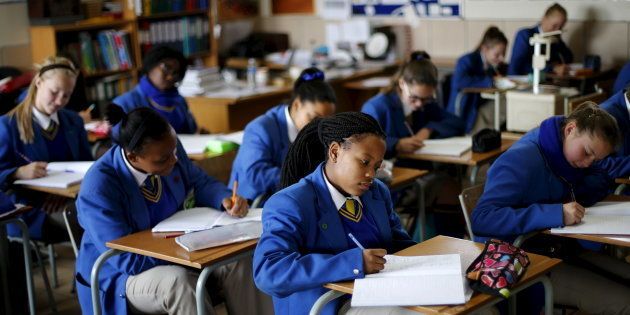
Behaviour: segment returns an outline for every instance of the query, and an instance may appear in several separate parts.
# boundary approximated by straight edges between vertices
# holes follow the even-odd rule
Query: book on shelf
[[[167,13],[175,12],[176,13],[184,13],[196,10],[208,9],[208,0],[134,0],[134,11],[137,16],[150,16],[154,14]]]
[[[93,102],[106,102],[130,90],[133,86],[133,79],[131,75],[127,74],[117,74],[108,76],[94,80],[89,80],[88,84],[86,84],[86,92],[89,100]]]
[[[199,16],[192,16],[183,18],[155,21],[142,21],[139,25],[138,37],[142,55],[155,46],[167,46],[180,51],[186,56],[198,53],[209,52],[209,21],[207,17]]]
[[[86,31],[78,33],[77,42],[69,42],[62,46],[61,50],[71,56],[75,62],[79,65],[86,74],[96,73],[106,71],[113,71],[133,69],[133,57],[131,53],[129,33],[125,31],[111,30],[103,30],[95,33],[91,33]]]

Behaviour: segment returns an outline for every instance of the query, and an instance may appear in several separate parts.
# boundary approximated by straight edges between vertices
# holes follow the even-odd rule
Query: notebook
[[[591,234],[614,235],[630,235],[630,202],[600,202],[586,209],[585,215],[580,223],[575,225],[558,228],[553,228],[549,231],[554,234]]]
[[[422,141],[425,145],[414,153],[417,154],[438,155],[449,156],[460,156],[472,148],[472,137],[452,137],[452,138],[440,139],[431,139]]]
[[[260,238],[262,231],[262,223],[259,221],[250,221],[231,225],[218,227],[212,229],[185,234],[176,238],[175,242],[189,252],[219,246]]]
[[[178,137],[184,149],[187,154],[200,154],[204,153],[207,145],[209,141],[218,139],[216,135],[187,135],[179,134]]]
[[[230,216],[227,212],[205,207],[198,207],[185,210],[179,211],[153,227],[152,232],[190,232],[206,230],[219,226],[223,226],[252,221],[261,221],[262,213],[262,208],[257,208],[249,209],[248,215],[243,218],[237,218]]]
[[[86,174],[78,172],[62,171],[48,171],[47,176],[39,178],[34,179],[30,179],[16,180],[13,184],[22,185],[27,185],[40,187],[57,188],[64,189],[69,187],[80,183],[85,175]]]
[[[228,141],[233,142],[239,145],[241,145],[243,141],[244,135],[244,131],[242,130],[243,131],[232,132],[234,133],[225,134],[218,136],[218,139],[225,141]]]
[[[73,162],[49,162],[47,165],[47,171],[49,172],[53,171],[70,172],[74,172],[81,173],[85,174],[94,163],[94,161],[77,161]]]
[[[380,273],[366,275],[365,279],[355,279],[354,284],[354,290],[352,295],[351,306],[355,307],[368,306],[405,306],[428,305],[443,305],[464,304],[472,295],[472,291],[469,287],[463,271],[470,263],[468,258],[461,259],[459,254],[449,254],[447,255],[405,256],[385,255],[386,262],[385,267]]]

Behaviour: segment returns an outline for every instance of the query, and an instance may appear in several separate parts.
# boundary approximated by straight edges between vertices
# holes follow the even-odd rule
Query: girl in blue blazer
[[[580,223],[585,213],[585,207],[602,200],[608,193],[610,180],[602,169],[591,164],[611,154],[619,140],[618,127],[613,117],[592,103],[587,103],[576,110],[567,117],[555,116],[543,121],[540,127],[529,132],[496,160],[489,170],[484,192],[472,214],[472,227],[477,241],[484,241],[491,237],[512,241],[518,236],[530,232]],[[576,306],[588,313],[604,312],[618,314],[630,311],[630,289],[587,270],[567,263],[551,272],[551,279],[554,286],[554,303]]]
[[[600,164],[600,166],[607,170],[610,177],[615,178],[627,177],[630,176],[630,117],[628,109],[628,105],[630,100],[630,90],[624,90],[622,89],[599,106],[613,116],[616,120],[620,130],[622,138],[621,145],[614,155],[604,160]]]
[[[491,26],[486,30],[480,43],[475,50],[459,58],[451,81],[451,87],[448,106],[448,111],[458,116],[464,121],[466,133],[473,133],[485,128],[492,128],[494,124],[494,110],[493,101],[484,102],[478,93],[465,93],[458,99],[458,95],[464,88],[489,88],[494,86],[494,81],[495,77],[504,75],[504,66],[503,62],[508,41],[504,34],[495,26]]]
[[[280,170],[290,144],[294,141],[299,131],[314,118],[328,116],[334,113],[336,99],[333,89],[324,79],[324,73],[316,68],[309,68],[304,70],[294,84],[292,100],[287,104],[279,105],[271,109],[248,124],[245,129],[244,141],[240,147],[234,162],[231,174],[230,187],[235,180],[238,180],[239,193],[246,198],[252,200],[260,196],[269,196],[278,190],[280,181]]]
[[[437,69],[432,63],[428,54],[422,51],[411,53],[409,61],[402,65],[394,77],[390,86],[364,104],[361,111],[375,118],[386,133],[386,157],[392,157],[400,153],[411,153],[422,147],[422,141],[431,138],[446,138],[461,135],[463,131],[463,122],[455,116],[447,112],[436,102],[435,93],[438,81],[437,74]]]
[[[171,126],[156,112],[147,108],[139,108],[122,118],[118,141],[87,173],[77,200],[78,220],[85,230],[76,266],[77,292],[83,313],[90,314],[93,308],[90,291],[90,274],[95,261],[107,248],[105,243],[136,232],[151,228],[183,207],[185,200],[189,195],[193,195],[195,205],[224,209],[231,215],[241,217],[247,214],[248,206],[245,200],[239,196],[233,204],[231,197],[231,191],[223,184],[205,174],[188,159]],[[190,274],[185,267],[173,265],[161,260],[131,253],[124,253],[108,260],[99,274],[100,296],[103,312],[107,314],[147,313],[196,314],[195,285],[198,274]],[[270,301],[265,303],[265,297],[257,293],[252,280],[250,259],[222,267],[215,271],[220,283],[231,283],[224,286],[227,307],[231,314],[256,314],[256,310],[264,311],[271,308]]]
[[[524,28],[518,31],[515,37],[510,62],[508,68],[508,75],[526,75],[532,73],[532,57],[534,53],[534,46],[529,44],[529,39],[535,34],[543,32],[543,33],[562,30],[567,20],[567,11],[559,4],[555,3],[547,9],[540,23],[530,28]],[[573,60],[573,54],[559,35],[553,38],[550,57],[546,71],[548,72],[552,71],[559,75],[567,74],[569,70],[568,66]]]
[[[630,62],[627,62],[622,68],[619,73],[615,81],[613,88],[613,93],[617,93],[629,87],[630,81]]]
[[[187,66],[187,60],[181,52],[165,46],[158,46],[149,51],[143,59],[143,70],[144,74],[140,79],[139,84],[132,90],[115,98],[112,102],[119,106],[127,113],[136,108],[143,107],[152,108],[162,115],[173,127],[178,134],[193,134],[197,132],[197,125],[185,99],[179,93],[175,85],[182,80]]]
[[[74,88],[78,71],[68,59],[57,57],[49,57],[38,68],[37,73],[31,82],[27,96],[16,108],[0,118],[0,182],[5,192],[16,179],[32,179],[46,176],[47,162],[60,161],[90,161],[92,157],[83,121],[75,112],[64,109]],[[59,210],[47,207],[58,202],[44,203],[42,198],[34,197],[32,192],[27,195],[23,190],[13,196],[15,202],[31,204],[38,209],[29,212],[23,216],[32,238],[53,243],[69,239],[62,216],[56,214],[52,217],[41,209],[43,204],[48,212]],[[16,226],[9,225],[9,235],[18,236],[19,232]]]
[[[263,291],[272,295],[276,314],[307,314],[318,297],[327,290],[321,286],[326,283],[357,279],[383,269],[385,261],[384,254],[398,251],[414,244],[402,227],[399,218],[394,211],[388,188],[374,176],[384,157],[386,145],[384,133],[376,120],[366,114],[354,112],[343,112],[330,117],[314,120],[302,130],[290,148],[283,168],[282,183],[283,189],[272,196],[265,205],[263,213],[263,232],[254,255],[254,275],[257,286]],[[324,314],[336,314],[340,304],[336,301],[325,307]],[[367,249],[361,249],[350,239],[350,233]]]

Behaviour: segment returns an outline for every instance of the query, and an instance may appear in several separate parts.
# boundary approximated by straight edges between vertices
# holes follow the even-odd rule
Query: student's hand
[[[85,125],[86,124],[92,121],[91,113],[91,110],[89,109],[85,109],[85,110],[78,112],[78,114],[82,119]]]
[[[47,175],[46,169],[48,162],[33,162],[26,165],[19,167],[14,174],[15,179],[31,179],[43,177]]]
[[[384,257],[387,253],[385,249],[364,249],[362,253],[363,255],[363,266],[364,274],[370,274],[377,273],[384,269],[384,265],[386,261]]]
[[[42,210],[47,213],[50,214],[60,211],[65,209],[66,204],[68,201],[68,199],[64,197],[55,195],[46,195],[44,202],[42,206]]]
[[[233,204],[231,197],[227,197],[223,199],[222,204],[225,209],[226,209],[227,213],[234,217],[238,217],[241,218],[246,216],[249,210],[249,206],[246,200],[240,196],[236,196],[236,202]]]
[[[563,204],[563,216],[564,226],[568,226],[580,223],[585,214],[585,208],[576,202],[571,202],[569,203]]]
[[[567,75],[569,72],[569,65],[567,64],[557,64],[553,66],[553,72],[557,75]]]
[[[422,128],[416,133],[415,138],[423,141],[429,139],[432,133],[432,130],[428,128]]]
[[[401,138],[396,145],[396,149],[397,153],[412,153],[424,146],[423,141],[415,136],[413,137]]]

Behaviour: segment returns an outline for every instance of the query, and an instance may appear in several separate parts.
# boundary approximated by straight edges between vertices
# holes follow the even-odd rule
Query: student
[[[411,153],[423,146],[422,141],[431,138],[445,138],[459,135],[463,133],[463,123],[459,118],[443,110],[436,101],[435,94],[438,81],[437,74],[437,69],[432,63],[428,54],[422,51],[411,53],[410,59],[402,65],[392,80],[391,84],[380,93],[366,102],[362,108],[362,112],[374,117],[379,123],[386,133],[386,156],[391,157],[403,153]]]
[[[534,46],[529,44],[529,39],[535,34],[543,32],[543,33],[562,30],[567,20],[567,11],[559,3],[555,3],[548,8],[539,24],[530,28],[524,28],[518,31],[515,37],[510,61],[508,69],[508,75],[526,75],[532,72],[532,57],[534,53]],[[573,60],[573,53],[562,40],[561,36],[557,35],[552,38],[551,53],[547,68],[544,70],[548,72],[552,71],[558,75],[567,74],[569,70],[568,66]]]
[[[294,84],[293,95],[289,105],[284,104],[274,107],[248,124],[245,129],[244,141],[240,148],[233,164],[230,183],[238,180],[238,192],[246,198],[252,200],[262,195],[271,195],[279,188],[281,167],[287,152],[290,143],[294,142],[299,131],[314,118],[328,116],[334,113],[336,98],[333,90],[329,84],[324,81],[324,73],[316,68],[309,68],[304,70]]]
[[[493,128],[494,124],[494,101],[483,101],[479,94],[465,93],[458,99],[458,94],[465,88],[488,88],[493,87],[495,77],[504,75],[504,66],[503,62],[508,41],[504,34],[495,26],[491,26],[485,32],[481,41],[475,50],[459,58],[451,81],[451,87],[448,107],[448,111],[457,115],[465,122],[465,129],[466,133],[474,133],[485,128]]]
[[[618,128],[614,118],[593,103],[586,103],[567,116],[554,116],[542,122],[540,127],[529,132],[493,163],[488,172],[484,192],[472,214],[472,227],[478,241],[482,242],[491,237],[512,241],[519,235],[539,230],[577,224],[581,222],[585,212],[585,207],[603,199],[608,193],[609,179],[604,172],[591,163],[602,159],[611,153],[619,140]],[[552,270],[551,277],[554,289],[554,303],[575,306],[588,313],[624,314],[630,311],[630,289],[587,270],[566,263]],[[536,242],[535,238],[525,243]]]
[[[176,87],[176,83],[180,82],[183,78],[188,62],[181,52],[165,46],[158,46],[148,51],[143,60],[143,74],[138,85],[132,90],[115,98],[112,102],[118,105],[127,113],[136,108],[145,107],[154,109],[170,123],[178,134],[193,134],[197,132],[197,125],[185,99],[179,93]]]
[[[615,118],[621,132],[622,141],[620,146],[614,155],[603,160],[599,165],[606,170],[611,178],[618,178],[630,176],[630,114],[629,110],[630,98],[630,90],[624,90],[622,89],[600,105],[601,108],[609,113]]]
[[[283,166],[281,183],[284,189],[276,193],[267,201],[263,215],[263,232],[254,255],[254,275],[257,286],[266,293],[272,295],[276,314],[306,314],[320,295],[327,290],[321,286],[326,283],[356,279],[383,269],[385,260],[382,256],[405,248],[414,244],[402,227],[398,217],[394,211],[388,188],[374,176],[384,157],[386,145],[384,132],[373,118],[363,113],[345,112],[328,117],[314,120],[302,130],[290,148]],[[338,308],[338,300],[325,307],[324,314],[334,314]],[[348,237],[349,232],[367,249],[361,249]]]
[[[0,118],[0,182],[3,186],[2,190],[6,191],[15,180],[40,178],[46,176],[47,162],[60,161],[90,161],[92,157],[83,121],[75,112],[64,109],[74,88],[78,70],[69,60],[61,57],[47,57],[39,67],[30,85],[28,94],[22,103],[5,115]],[[14,196],[16,202],[27,203],[38,208],[23,215],[23,219],[28,226],[31,238],[53,243],[69,239],[62,216],[58,213],[51,215],[44,211],[53,212],[60,209],[53,207],[60,202],[55,198],[48,196],[45,205],[39,194],[33,198],[33,193],[27,194],[21,192]],[[19,231],[16,226],[10,225],[8,229],[10,235],[18,237]]]
[[[613,94],[615,94],[629,87],[630,81],[630,62],[627,62],[622,68],[619,73],[615,81],[613,88]]]
[[[231,216],[242,217],[248,213],[248,204],[239,195],[233,204],[231,192],[225,185],[206,175],[188,159],[172,128],[165,119],[155,111],[147,108],[140,108],[130,112],[120,123],[119,144],[112,147],[87,173],[77,200],[79,222],[85,230],[76,266],[77,290],[83,313],[92,313],[92,303],[90,289],[90,276],[93,265],[100,254],[107,250],[105,243],[136,232],[149,229],[181,208],[189,193],[194,193],[195,206],[205,206],[226,210]],[[103,311],[108,314],[145,313],[196,314],[195,287],[198,274],[183,267],[138,254],[124,253],[110,259],[102,268],[99,279]],[[231,314],[256,314],[257,310],[264,313],[267,307],[271,309],[270,300],[258,293],[251,279],[251,260],[246,259],[219,268],[213,272],[224,288],[227,308]],[[206,303],[206,308],[211,308],[210,303]]]

